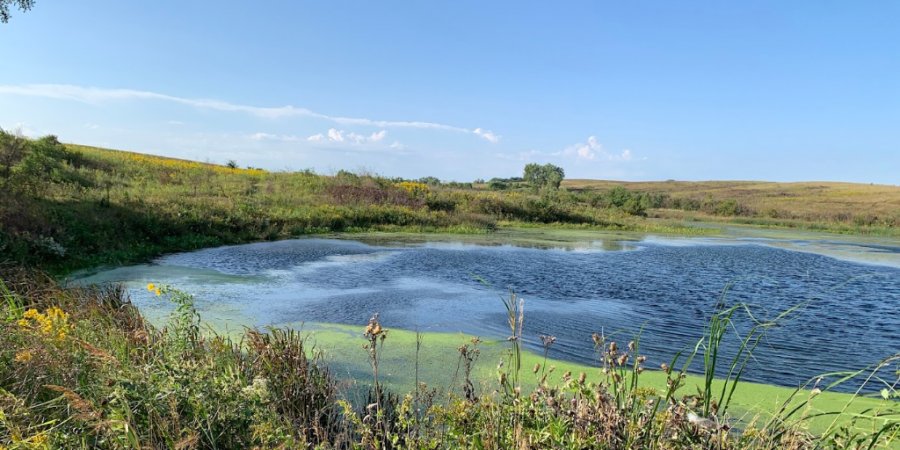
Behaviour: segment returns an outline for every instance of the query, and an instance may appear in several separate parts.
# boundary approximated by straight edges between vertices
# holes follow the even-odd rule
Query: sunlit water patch
[[[652,238],[615,245],[601,242],[558,248],[525,248],[512,245],[485,246],[459,242],[375,245],[343,239],[306,239],[225,247],[165,256],[151,264],[109,270],[84,278],[80,282],[122,281],[131,288],[134,302],[151,317],[162,317],[170,307],[141,289],[146,282],[167,283],[194,294],[204,319],[231,327],[322,322],[361,325],[377,311],[386,326],[413,330],[461,332],[499,339],[509,334],[500,298],[512,289],[526,300],[525,330],[528,345],[537,349],[539,333],[557,336],[554,357],[585,363],[594,361],[591,333],[602,332],[624,342],[641,332],[641,349],[655,366],[696,343],[725,286],[731,285],[725,300],[751,304],[761,320],[801,303],[807,306],[769,332],[756,352],[747,379],[793,386],[821,373],[863,367],[900,350],[900,269],[886,265],[865,265],[808,252],[785,250],[806,244],[779,240],[669,239]],[[900,248],[881,244],[879,251],[900,254]],[[744,320],[738,331],[746,331],[750,320]]]

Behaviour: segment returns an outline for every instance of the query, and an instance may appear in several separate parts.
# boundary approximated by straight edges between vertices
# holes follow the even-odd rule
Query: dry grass
[[[719,202],[733,200],[748,210],[744,216],[815,221],[862,222],[875,222],[879,219],[889,219],[900,220],[900,186],[833,182],[795,182],[789,183],[754,181],[699,181],[624,182],[601,180],[565,180],[563,186],[571,190],[592,191],[605,191],[621,185],[630,191],[667,194],[671,199],[689,199],[699,202],[710,201]],[[677,214],[658,213],[662,217],[677,217]]]

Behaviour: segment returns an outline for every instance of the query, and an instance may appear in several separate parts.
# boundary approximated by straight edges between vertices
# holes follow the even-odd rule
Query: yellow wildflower
[[[27,439],[26,442],[30,443],[33,448],[45,449],[49,449],[49,440],[46,434],[38,434]]]
[[[156,296],[160,296],[161,294],[161,290],[159,288],[155,288],[157,289],[154,289],[154,292]]]
[[[33,357],[33,355],[31,351],[27,350],[22,350],[24,351],[17,352],[15,355],[15,362],[23,363],[26,362],[30,361]]]
[[[68,314],[58,307],[54,306],[47,309],[43,314],[34,309],[29,309],[23,314],[23,318],[16,322],[20,327],[37,331],[45,335],[53,336],[61,340],[65,338],[71,327],[68,322]]]
[[[146,287],[148,291],[152,292],[156,290],[157,290],[157,288],[154,283],[148,283]]]
[[[420,196],[424,195],[428,193],[430,189],[426,184],[418,182],[402,181],[404,182],[397,183],[396,186],[404,190],[409,194],[413,196]]]

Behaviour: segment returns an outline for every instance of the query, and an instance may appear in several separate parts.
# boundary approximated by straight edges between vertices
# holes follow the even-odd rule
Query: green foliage
[[[291,330],[264,334],[250,329],[242,342],[199,333],[199,319],[188,295],[168,287],[157,288],[161,299],[173,301],[176,307],[166,327],[160,330],[147,324],[125,298],[121,289],[74,288],[65,290],[30,279],[25,285],[41,291],[17,296],[26,310],[40,311],[57,306],[66,319],[67,333],[61,338],[44,337],[38,330],[21,325],[22,309],[3,308],[10,316],[0,324],[0,446],[18,448],[270,448],[281,445],[293,448],[328,440],[339,418],[335,407],[336,383],[325,367],[307,353],[304,340]]]
[[[590,200],[591,204],[600,207],[615,208],[628,214],[634,216],[646,216],[647,210],[653,208],[659,208],[665,200],[665,196],[658,194],[654,194],[643,192],[632,192],[622,186],[616,186],[602,194],[594,194]]]
[[[4,186],[5,186],[12,174],[12,167],[19,163],[26,153],[26,148],[28,141],[24,138],[17,135],[4,132],[0,128],[0,166],[2,166],[3,173],[2,174]]]
[[[564,170],[562,168],[549,163],[542,165],[534,163],[530,163],[525,166],[524,171],[523,179],[535,189],[544,189],[542,188],[558,189],[565,176]]]
[[[24,12],[30,10],[34,6],[35,0],[0,0],[0,22],[4,23],[8,23],[11,16],[10,9],[11,6],[14,6]]]
[[[492,179],[488,181],[487,186],[490,190],[499,191],[506,190],[509,188],[509,184],[506,182],[496,178],[492,178]]]
[[[441,184],[441,180],[435,177],[431,176],[427,176],[419,179],[418,182],[429,185],[430,186],[440,186]]]

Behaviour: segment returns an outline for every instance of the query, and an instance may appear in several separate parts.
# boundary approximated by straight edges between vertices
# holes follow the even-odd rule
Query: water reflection
[[[733,283],[727,301],[751,303],[762,320],[800,303],[807,304],[797,315],[771,331],[758,350],[747,379],[794,386],[820,373],[865,366],[900,349],[900,268],[857,264],[812,253],[785,250],[769,243],[708,239],[587,240],[579,243],[546,241],[524,245],[495,242],[396,242],[385,236],[376,243],[337,239],[306,239],[217,248],[162,257],[153,264],[115,269],[84,278],[83,282],[122,281],[131,284],[136,303],[151,316],[164,314],[168,306],[146,295],[140,287],[148,281],[171,283],[196,295],[204,318],[258,326],[299,322],[363,323],[373,312],[380,312],[386,326],[437,331],[458,331],[496,338],[505,337],[505,319],[499,297],[511,288],[526,299],[526,335],[534,348],[539,334],[557,335],[556,356],[579,362],[592,362],[591,333],[602,330],[627,340],[642,329],[642,347],[653,365],[668,360],[674,352],[694,345],[725,284]],[[886,251],[898,254],[897,247],[886,246]],[[746,331],[749,320],[736,331]],[[778,241],[789,248],[798,244]]]

